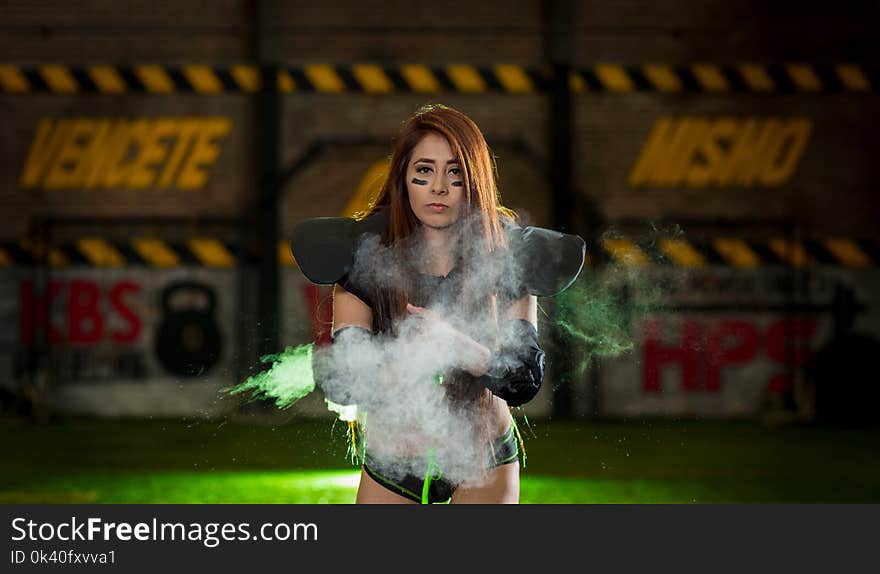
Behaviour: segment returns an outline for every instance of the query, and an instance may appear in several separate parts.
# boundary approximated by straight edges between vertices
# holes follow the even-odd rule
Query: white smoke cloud
[[[371,334],[359,329],[341,329],[333,345],[315,351],[321,367],[315,378],[330,401],[356,403],[366,430],[367,449],[372,460],[383,474],[397,479],[407,473],[424,478],[430,458],[442,470],[444,479],[457,483],[480,483],[491,463],[491,449],[478,440],[486,423],[486,413],[473,404],[450,404],[444,387],[450,373],[461,368],[467,351],[449,332],[451,326],[491,349],[513,337],[512,325],[505,315],[504,293],[515,293],[519,284],[517,264],[509,250],[499,250],[485,258],[475,247],[461,244],[460,248],[473,250],[467,268],[456,267],[445,279],[426,277],[421,279],[420,298],[413,305],[424,305],[443,321],[434,321],[413,314],[396,324],[395,334]],[[418,273],[418,262],[423,259],[424,247],[417,235],[393,249],[381,245],[376,235],[365,237],[358,249],[350,279],[359,285],[387,287],[400,284],[403,269]],[[497,317],[486,296],[493,292],[502,293]],[[468,310],[461,297],[462,289],[480,302]],[[507,431],[505,420],[487,439],[491,441]],[[438,382],[441,376],[448,377],[445,384]]]

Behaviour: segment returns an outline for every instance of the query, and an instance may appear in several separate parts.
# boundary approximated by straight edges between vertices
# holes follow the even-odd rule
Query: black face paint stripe
[[[463,187],[463,182],[459,181],[456,181],[451,183],[451,186],[459,187]]]
[[[412,183],[419,185],[427,185],[427,180],[423,180],[415,178],[413,178],[412,181]]]

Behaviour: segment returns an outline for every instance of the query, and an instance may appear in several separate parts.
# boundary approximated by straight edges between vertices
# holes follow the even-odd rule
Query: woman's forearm
[[[457,332],[457,343],[460,354],[461,368],[465,370],[474,376],[479,377],[486,373],[490,367],[492,355],[489,348],[463,333]]]
[[[491,350],[463,332],[454,327],[431,310],[407,304],[407,310],[413,315],[421,318],[430,332],[430,337],[434,337],[434,344],[444,342],[451,345],[451,350],[454,354],[457,367],[466,371],[477,377],[481,376],[487,372],[491,365],[492,355]]]

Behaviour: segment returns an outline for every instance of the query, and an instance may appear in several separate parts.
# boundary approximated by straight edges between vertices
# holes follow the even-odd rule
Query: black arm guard
[[[498,353],[494,355],[489,370],[479,378],[480,382],[494,394],[505,400],[509,406],[520,406],[533,399],[540,389],[544,377],[545,353],[539,344],[537,329],[528,321],[520,319],[512,322],[512,329]]]

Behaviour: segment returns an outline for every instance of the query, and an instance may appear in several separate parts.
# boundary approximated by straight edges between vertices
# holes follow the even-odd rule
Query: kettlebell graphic
[[[163,316],[156,333],[156,352],[160,363],[169,373],[189,377],[204,374],[218,361],[222,348],[222,337],[214,317],[216,306],[216,296],[214,290],[205,284],[194,281],[179,281],[167,285],[162,292],[161,301]]]

